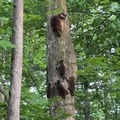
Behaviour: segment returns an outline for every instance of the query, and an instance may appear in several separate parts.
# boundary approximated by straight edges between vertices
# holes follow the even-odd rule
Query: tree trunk
[[[84,104],[84,108],[85,120],[90,120],[90,101],[88,96],[89,94],[88,90],[89,84],[88,82],[84,82],[84,91],[86,96],[85,99]]]
[[[2,58],[1,56],[2,64],[2,70],[0,79],[3,81],[0,81],[1,82],[0,87],[0,101],[3,101],[7,103],[8,105],[8,97],[5,91],[4,92],[4,87],[6,79],[5,80],[6,76],[5,72],[6,66],[6,57],[7,59],[6,54],[6,52],[3,48],[2,52],[2,56],[1,54]]]
[[[64,120],[65,118],[63,114],[64,113],[69,114],[69,117],[66,118],[66,120],[75,120],[75,115],[74,96],[74,90],[75,84],[77,77],[77,73],[76,58],[75,53],[73,49],[73,46],[71,41],[69,19],[68,21],[68,16],[66,8],[66,0],[51,0],[52,3],[50,7],[49,6],[49,11],[51,11],[51,15],[48,16],[48,32],[47,47],[48,55],[47,80],[47,97],[52,99],[55,98],[57,97],[55,96],[59,96],[63,99],[57,101],[57,99],[53,100],[55,102],[52,102],[50,109],[50,113],[52,117],[57,117],[57,120],[61,119]],[[63,13],[67,15],[67,16],[64,22],[63,23],[63,29],[60,35],[61,36],[57,36],[51,27],[51,17],[56,14],[53,14],[55,10],[59,10],[61,11],[57,14],[62,13]],[[59,69],[60,65],[60,61],[62,61],[63,67],[64,68]],[[61,75],[63,74],[59,72],[65,72],[65,75],[63,76]],[[62,110],[63,112],[63,113],[59,111],[57,115],[57,111]]]
[[[104,94],[104,108],[105,120],[108,120],[109,118],[108,105],[108,101],[107,103],[108,99],[108,93],[105,87],[104,88],[104,92],[103,90]],[[104,84],[105,84],[105,83],[104,82]]]
[[[17,120],[21,119],[19,117],[20,105],[21,89],[22,70],[22,62],[23,54],[22,50],[23,46],[23,0],[14,0],[13,2],[14,6],[13,4],[14,9],[13,18],[13,32],[12,39],[13,45],[14,43],[16,47],[13,49],[12,54],[12,70],[10,86],[10,91],[9,102],[8,115],[8,119],[11,120]]]

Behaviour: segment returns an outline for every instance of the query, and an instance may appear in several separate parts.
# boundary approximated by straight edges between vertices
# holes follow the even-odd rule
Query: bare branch
[[[36,88],[40,95],[41,94],[42,94],[37,85],[36,81],[33,77],[30,70],[29,70],[25,64],[24,65],[30,76],[32,80],[33,81]]]

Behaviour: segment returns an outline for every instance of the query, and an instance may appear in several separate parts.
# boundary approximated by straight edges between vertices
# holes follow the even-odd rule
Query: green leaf
[[[0,47],[5,48],[16,48],[14,47],[16,46],[11,43],[7,41],[3,40],[1,40],[0,43]]]

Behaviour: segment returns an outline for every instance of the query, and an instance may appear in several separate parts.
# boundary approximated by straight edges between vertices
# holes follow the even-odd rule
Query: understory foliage
[[[67,0],[68,14],[70,21],[71,26],[70,26],[72,41],[74,45],[74,49],[77,57],[78,73],[78,77],[76,85],[75,97],[76,113],[76,120],[84,120],[86,115],[92,120],[119,120],[120,116],[120,1],[118,0]],[[46,40],[47,14],[49,14],[49,11],[47,11],[49,0],[25,0],[24,6],[24,46],[23,53],[24,51],[23,66],[22,93],[21,100],[21,120],[39,120],[51,120],[49,113],[49,103],[46,97],[46,67],[47,55]],[[0,68],[0,86],[4,83],[3,87],[6,94],[8,94],[10,81],[11,65],[11,50],[14,46],[11,42],[13,10],[12,2],[9,0],[2,0],[0,3]],[[0,118],[6,118],[7,110],[7,103],[2,101],[1,92],[0,94]]]

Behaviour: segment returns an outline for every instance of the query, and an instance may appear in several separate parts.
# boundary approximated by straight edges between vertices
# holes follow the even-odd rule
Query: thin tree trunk
[[[85,106],[83,107],[85,107],[84,112],[85,116],[85,120],[90,120],[90,101],[88,97],[89,92],[88,91],[88,83],[87,81],[84,85],[84,88],[86,97],[84,103]]]
[[[104,92],[103,90],[104,94],[104,108],[105,120],[108,120],[109,119],[108,112],[108,103],[107,105],[108,102],[107,101],[108,97],[107,99],[108,95],[106,88],[104,86]]]
[[[2,70],[1,74],[2,74],[0,78],[2,81],[1,80],[0,91],[0,101],[4,101],[8,103],[7,95],[6,94],[4,90],[4,86],[6,74],[5,74],[6,60],[6,52],[3,48],[2,53],[2,58],[1,56],[2,64]]]
[[[115,108],[115,119],[118,120],[118,106],[116,103]],[[117,99],[116,102],[117,103]]]
[[[87,99],[85,101],[85,120],[90,120],[90,101],[91,100]]]
[[[72,88],[74,92],[75,83],[77,78],[77,73],[76,58],[75,54],[71,40],[69,24],[67,11],[66,8],[66,0],[51,0],[52,3],[49,9],[50,12],[51,10],[51,15],[48,16],[48,38],[47,42],[48,60],[48,67],[47,72],[48,70],[47,77],[47,90],[48,98],[52,98],[56,96],[60,96],[62,99],[58,101],[57,102],[53,101],[50,108],[50,113],[53,118],[57,116],[57,120],[61,119],[64,120],[64,115],[63,113],[69,114],[69,117],[66,118],[66,120],[75,120],[75,114],[74,97],[74,93],[70,93]],[[67,17],[64,23],[64,27],[60,37],[56,36],[52,30],[50,23],[51,17],[52,17],[55,10],[59,9],[61,14],[62,11],[62,13],[67,14]],[[62,77],[59,75],[59,71],[56,69],[57,67],[58,64],[59,66],[61,59],[62,61],[63,59],[66,70],[64,71],[66,71],[65,75],[66,79]],[[64,113],[60,112],[57,113],[57,110],[62,110],[63,112]],[[72,86],[69,87],[70,83],[68,82],[72,81]],[[59,86],[62,85],[62,87]]]
[[[11,76],[10,91],[9,101],[8,116],[8,120],[19,120],[20,106],[21,89],[22,70],[22,62],[23,54],[22,50],[23,46],[23,0],[14,0],[13,2],[14,6],[13,4],[14,9],[13,18],[13,32],[12,39],[13,45],[14,43],[16,47],[13,49],[12,54],[12,72]]]

